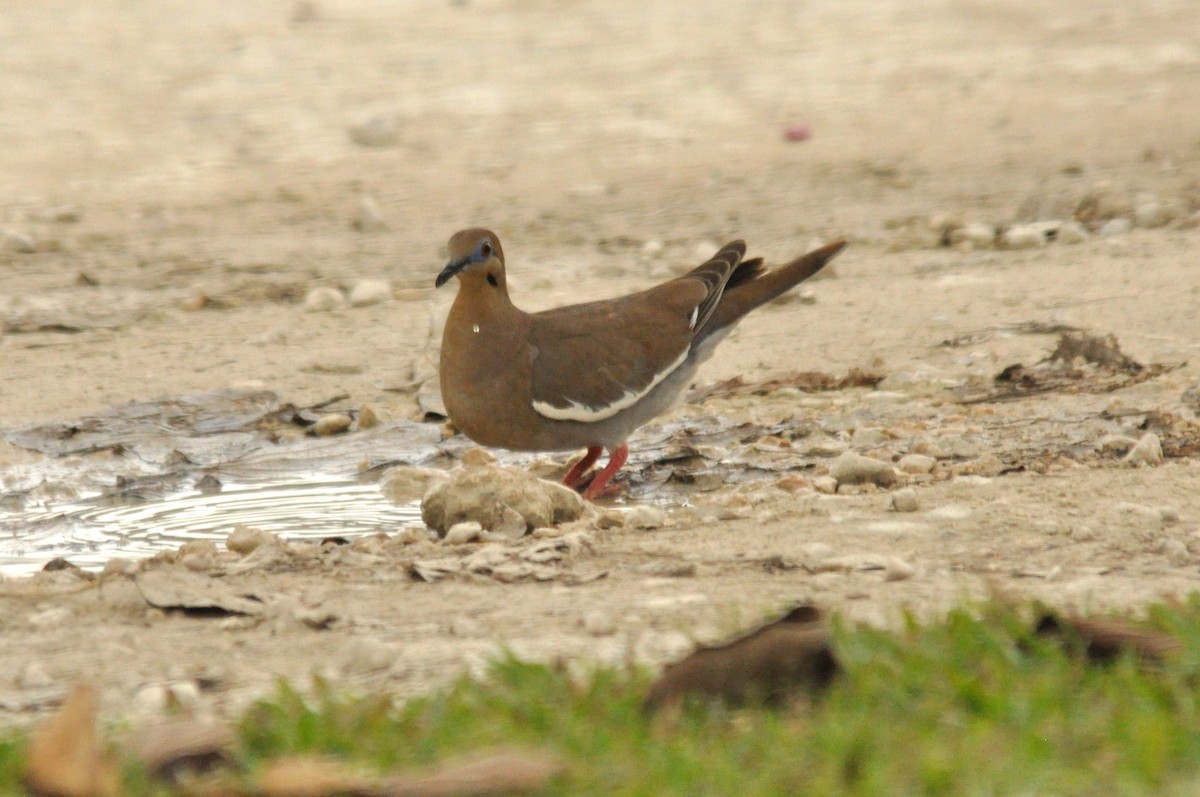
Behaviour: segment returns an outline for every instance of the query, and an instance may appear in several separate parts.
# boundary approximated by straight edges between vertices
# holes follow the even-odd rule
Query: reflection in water
[[[207,494],[197,492],[113,507],[111,496],[14,511],[0,506],[0,575],[17,575],[38,571],[48,560],[61,556],[82,567],[98,567],[111,557],[141,557],[176,548],[187,540],[224,540],[239,523],[254,526],[292,540],[395,532],[404,526],[422,526],[418,505],[396,506],[381,495],[378,485],[347,481],[303,482],[254,486],[226,485],[220,492]]]

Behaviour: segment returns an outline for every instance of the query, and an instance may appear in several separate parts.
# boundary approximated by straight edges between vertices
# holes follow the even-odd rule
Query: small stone
[[[1064,224],[1059,230],[1056,239],[1058,243],[1066,245],[1071,245],[1085,242],[1091,238],[1091,235],[1083,225],[1075,221],[1071,221]]]
[[[976,222],[949,231],[948,240],[951,245],[959,248],[982,249],[990,248],[994,243],[997,231],[990,225]]]
[[[852,436],[851,441],[854,445],[865,448],[880,446],[888,441],[888,437],[880,428],[860,428],[855,430]]]
[[[642,247],[641,252],[644,257],[648,259],[656,259],[662,256],[665,247],[662,240],[652,239],[645,242]]]
[[[43,668],[39,662],[31,661],[22,665],[17,673],[16,680],[17,686],[23,689],[43,689],[53,686],[55,681]]]
[[[701,262],[713,256],[719,250],[719,246],[711,241],[705,240],[701,240],[694,244],[692,250],[693,258]]]
[[[1160,519],[1164,525],[1170,525],[1179,522],[1181,517],[1178,509],[1171,507],[1160,507],[1159,510]]]
[[[1186,544],[1178,540],[1172,539],[1167,539],[1162,541],[1158,547],[1158,553],[1165,555],[1173,564],[1182,565],[1187,564],[1191,558],[1190,552]]]
[[[910,453],[929,457],[937,460],[949,458],[951,455],[946,452],[942,447],[935,443],[927,440],[918,440],[911,446]]]
[[[14,230],[5,230],[0,233],[0,249],[11,252],[26,254],[30,254],[37,251],[36,245],[32,238],[25,234]]]
[[[616,622],[609,612],[597,609],[587,612],[581,621],[586,632],[595,637],[612,636],[616,631]]]
[[[462,545],[474,542],[479,541],[483,533],[483,527],[478,521],[465,521],[452,525],[446,533],[444,540],[447,545]]]
[[[527,529],[526,521],[518,512],[510,507],[506,506],[501,509],[499,518],[489,531],[513,539],[518,539],[526,535]]]
[[[276,541],[275,535],[259,528],[243,524],[238,524],[230,535],[226,538],[225,545],[229,551],[245,556],[261,546]]]
[[[933,457],[920,454],[909,454],[902,457],[897,464],[900,469],[906,473],[913,474],[926,474],[931,473],[937,462]]]
[[[106,561],[101,571],[102,577],[131,575],[137,571],[138,567],[137,563],[133,560],[120,557],[113,557]]]
[[[812,480],[812,484],[815,491],[819,493],[831,495],[837,493],[838,482],[834,477],[826,475],[817,477]]]
[[[342,647],[339,659],[339,668],[344,675],[364,675],[389,669],[397,657],[397,651],[389,645],[367,635],[351,639]]]
[[[45,629],[59,626],[65,624],[74,618],[73,612],[65,607],[52,607],[29,616],[27,622],[32,628],[39,629]]]
[[[82,212],[78,206],[72,205],[61,205],[49,208],[46,214],[47,220],[57,223],[78,223],[82,217]]]
[[[916,490],[912,488],[902,488],[891,494],[891,507],[893,511],[902,512],[912,512],[919,509],[919,500]]]
[[[373,198],[365,196],[360,199],[358,210],[351,222],[351,227],[360,232],[377,232],[386,230],[388,226],[384,220],[382,213],[377,203]]]
[[[476,468],[496,465],[497,459],[490,451],[480,447],[474,447],[464,452],[460,458],[465,468]]]
[[[341,413],[333,413],[322,416],[310,428],[311,433],[319,437],[330,436],[343,433],[348,431],[353,422],[351,417],[347,414]]]
[[[648,505],[638,505],[626,513],[625,524],[626,528],[642,530],[648,530],[660,528],[666,523],[666,512],[660,508]]]
[[[432,485],[423,497],[421,506],[422,518],[426,525],[441,533],[458,522],[476,520],[486,529],[492,529],[502,516],[503,507],[511,507],[526,519],[527,529],[551,526],[578,519],[589,507],[577,493],[561,484],[539,479],[521,470],[493,465],[462,469],[452,472],[446,480]]]
[[[998,476],[1005,470],[1005,464],[992,454],[987,454],[972,460],[951,466],[951,472],[955,477],[968,476]]]
[[[347,132],[352,142],[365,147],[387,147],[398,143],[400,136],[400,128],[396,118],[388,115],[376,114],[365,120],[351,125],[347,128]]]
[[[306,296],[304,303],[304,312],[327,312],[344,307],[347,303],[346,297],[337,289],[326,286],[322,286],[310,290]]]
[[[1099,229],[1099,235],[1104,238],[1109,238],[1127,234],[1132,227],[1131,222],[1127,219],[1118,217],[1107,220]]]
[[[385,471],[380,480],[380,491],[390,501],[399,505],[407,504],[421,499],[432,485],[438,482],[445,481],[448,477],[444,471],[413,466],[402,465],[393,467]]]
[[[914,567],[903,559],[894,556],[887,558],[884,568],[884,580],[887,582],[906,580],[914,576],[916,571]]]
[[[831,467],[830,474],[837,481],[838,485],[874,484],[880,486],[891,486],[897,482],[897,476],[891,464],[867,457],[849,451],[840,455]]]
[[[621,511],[612,509],[606,509],[597,514],[593,521],[593,525],[596,529],[601,530],[624,527],[625,523],[625,513]]]
[[[1169,209],[1160,204],[1154,197],[1144,196],[1139,198],[1134,208],[1133,219],[1134,223],[1137,227],[1147,229],[1165,226],[1172,220],[1172,215]]]
[[[1157,465],[1163,461],[1163,451],[1159,437],[1153,433],[1146,433],[1129,452],[1123,460],[1128,466],[1135,467],[1145,465]]]
[[[1010,249],[1023,249],[1040,247],[1046,245],[1046,238],[1042,231],[1033,225],[1016,225],[1006,230],[1002,237],[1003,247]]]
[[[356,421],[357,427],[360,430],[370,429],[379,425],[381,421],[373,407],[370,405],[363,405],[359,410]]]
[[[1101,452],[1122,455],[1131,450],[1135,447],[1138,441],[1131,437],[1124,435],[1111,434],[1102,437],[1097,446]]]
[[[349,299],[351,306],[358,307],[368,306],[390,301],[392,297],[390,285],[387,281],[368,279],[357,282],[350,290]]]
[[[788,474],[781,477],[774,482],[774,486],[779,489],[789,493],[796,493],[808,489],[810,485],[807,479],[797,474]]]

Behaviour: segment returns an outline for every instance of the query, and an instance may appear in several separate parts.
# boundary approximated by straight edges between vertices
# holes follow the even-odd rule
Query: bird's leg
[[[608,486],[608,483],[626,462],[629,452],[627,444],[623,444],[615,450],[610,452],[608,463],[591,481],[582,494],[583,499],[592,500],[603,495],[619,491],[619,486]]]
[[[591,466],[597,461],[603,449],[601,446],[590,446],[584,456],[572,467],[563,480],[564,485],[573,489],[578,487],[583,477]]]

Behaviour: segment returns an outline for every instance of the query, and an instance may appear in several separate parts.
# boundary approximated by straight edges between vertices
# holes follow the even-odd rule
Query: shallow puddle
[[[207,494],[195,491],[138,502],[115,504],[111,495],[14,511],[0,509],[0,575],[24,575],[41,569],[48,560],[61,556],[82,567],[100,567],[111,557],[141,557],[176,548],[190,540],[224,540],[238,524],[251,525],[292,540],[345,536],[350,538],[378,532],[393,533],[406,526],[423,527],[418,504],[398,506],[385,499],[377,485],[348,481],[300,481],[262,485],[225,485],[220,492]]]

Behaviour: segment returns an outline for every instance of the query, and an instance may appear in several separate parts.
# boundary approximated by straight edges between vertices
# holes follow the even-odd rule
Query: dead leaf
[[[874,387],[885,378],[883,374],[852,367],[845,376],[840,377],[816,371],[801,371],[757,382],[747,382],[740,376],[694,390],[685,398],[688,403],[698,403],[711,397],[724,397],[738,395],[765,395],[783,388],[794,388],[806,392],[819,392],[841,390],[853,387]]]
[[[377,778],[369,778],[351,769],[347,764],[333,759],[313,756],[295,756],[269,761],[255,779],[258,793],[266,797],[334,797],[338,795],[352,795],[356,797],[372,797],[383,794]]]
[[[1174,637],[1118,619],[1066,617],[1047,613],[1038,620],[1034,630],[1037,635],[1047,637],[1058,637],[1081,644],[1088,659],[1094,662],[1107,662],[1128,651],[1144,661],[1158,662],[1180,649],[1181,643]]]
[[[120,793],[118,767],[104,750],[96,734],[95,726],[97,714],[98,694],[92,686],[80,685],[73,690],[58,713],[40,725],[34,734],[27,753],[26,783],[32,792],[47,797],[112,797]]]
[[[699,648],[687,657],[667,667],[652,686],[646,699],[647,708],[655,709],[694,696],[725,699],[735,703],[758,701],[773,704],[781,702],[793,689],[803,687],[815,692],[823,690],[838,671],[839,666],[830,646],[830,635],[815,607],[803,606],[794,609],[781,618],[723,645]]]
[[[204,616],[259,615],[265,607],[262,599],[255,595],[238,592],[228,585],[203,575],[182,570],[170,569],[153,569],[139,572],[134,579],[139,592],[149,605],[166,610],[179,610],[190,614]]]

